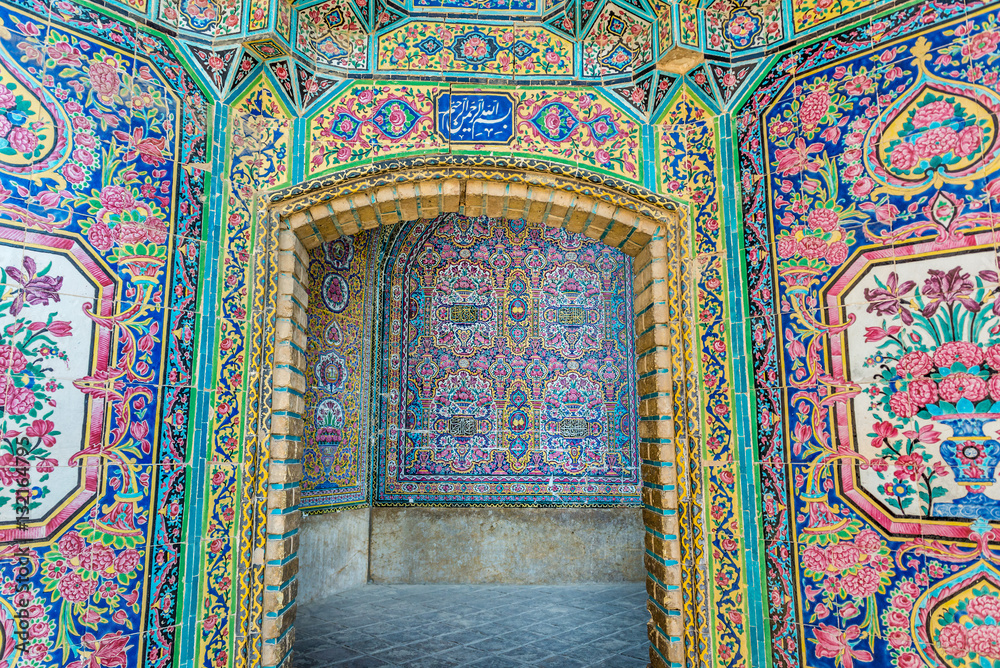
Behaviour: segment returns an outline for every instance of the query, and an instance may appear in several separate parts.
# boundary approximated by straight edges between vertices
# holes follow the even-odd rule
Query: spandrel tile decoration
[[[975,0],[310,0],[0,1],[0,666],[155,667],[552,665],[753,668],[1000,668],[1000,3]],[[434,588],[410,600],[413,585],[470,585],[469,596]]]

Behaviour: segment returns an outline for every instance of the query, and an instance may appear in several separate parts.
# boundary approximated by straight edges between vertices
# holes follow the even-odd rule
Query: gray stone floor
[[[471,666],[479,668],[515,668],[541,666],[564,668],[644,668],[648,662],[646,594],[643,583],[616,585],[530,586],[455,585],[451,586],[391,586],[367,585],[297,609],[294,668],[375,668],[445,668]]]

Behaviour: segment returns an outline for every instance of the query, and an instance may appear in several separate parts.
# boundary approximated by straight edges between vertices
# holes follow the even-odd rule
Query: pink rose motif
[[[914,416],[919,409],[913,403],[908,393],[902,392],[891,395],[889,402],[890,408],[894,414],[901,418],[908,418]]]
[[[937,641],[938,646],[947,653],[957,658],[964,656],[967,652],[967,641],[965,629],[960,623],[953,623],[941,628]]]
[[[561,123],[560,117],[557,111],[553,110],[545,115],[544,123],[547,130],[553,135],[557,134]]]
[[[117,94],[120,88],[120,81],[117,64],[113,65],[106,62],[93,62],[88,69],[91,86],[103,101],[108,102]]]
[[[912,117],[911,123],[916,128],[925,128],[934,123],[943,123],[953,118],[955,114],[953,104],[947,101],[940,100],[928,104],[915,111]]]
[[[988,388],[985,380],[971,374],[961,372],[951,374],[941,380],[938,386],[938,391],[942,399],[950,403],[955,403],[964,398],[974,403],[979,402],[987,396]]]
[[[120,214],[135,207],[135,200],[130,190],[124,187],[116,185],[108,185],[103,188],[99,196],[99,199],[103,207],[114,214]]]
[[[810,227],[828,232],[833,230],[839,226],[839,217],[836,212],[830,209],[816,209],[811,212],[808,217],[808,223]]]
[[[967,636],[968,647],[969,651],[990,658],[1000,658],[1000,626],[990,625],[979,625],[968,631]]]
[[[848,246],[842,242],[833,242],[827,251],[825,260],[831,265],[836,266],[845,262],[849,254]]]
[[[0,87],[0,109],[8,109],[14,107],[16,104],[16,98],[12,91],[4,87]]]
[[[905,594],[913,598],[917,598],[921,594],[921,589],[915,582],[905,581],[900,586],[900,591]]]
[[[793,236],[785,236],[778,239],[777,244],[777,251],[780,258],[788,258],[796,254],[797,247],[797,243]]]
[[[894,631],[889,633],[888,640],[893,647],[897,649],[901,649],[907,647],[913,643],[909,633],[901,631]]]
[[[7,371],[15,373],[20,373],[24,371],[27,365],[27,359],[20,350],[13,346],[9,345],[0,345],[0,372]]]
[[[837,570],[842,571],[858,564],[861,557],[861,551],[852,543],[844,542],[831,546],[828,550],[828,554],[830,566]]]
[[[899,456],[895,462],[896,470],[893,472],[895,477],[901,479],[907,479],[911,481],[916,481],[923,473],[926,467],[922,456],[917,453],[913,453]]]
[[[933,366],[932,358],[927,353],[920,351],[915,351],[903,355],[897,363],[897,372],[902,378],[908,374],[916,378],[924,376],[932,370]]]
[[[137,551],[130,548],[118,555],[114,562],[114,566],[116,571],[121,574],[130,573],[136,569],[141,559]]]
[[[26,128],[22,127],[13,127],[7,136],[10,147],[21,153],[28,154],[32,153],[38,145],[38,140],[35,134]]]
[[[598,163],[598,164],[605,165],[609,163],[611,159],[609,152],[604,149],[598,149],[596,152],[595,157]]]
[[[963,341],[945,343],[936,350],[933,356],[933,363],[940,368],[948,368],[957,363],[964,365],[967,369],[980,365],[984,359],[984,353],[979,347],[972,343]]]
[[[908,617],[900,612],[895,610],[890,610],[886,616],[886,625],[894,627],[908,627],[909,623]]]
[[[958,134],[952,127],[939,127],[930,129],[918,136],[914,143],[918,155],[925,158],[929,158],[946,154],[954,149],[958,144]]]
[[[605,120],[601,119],[594,122],[593,127],[594,132],[598,135],[604,137],[609,131],[609,126]]]
[[[30,626],[28,634],[31,639],[36,639],[48,636],[50,627],[47,621],[35,622]]]
[[[85,580],[75,571],[71,571],[61,578],[57,586],[59,592],[63,598],[72,603],[80,603],[89,599],[97,589],[98,580]]]
[[[20,474],[16,470],[19,466],[19,460],[9,453],[0,454],[0,484],[8,487],[13,486],[18,479]]]
[[[87,236],[91,244],[96,250],[103,251],[110,250],[114,243],[114,239],[111,231],[107,224],[102,221],[95,221],[88,230]]]
[[[994,52],[1000,42],[1000,33],[993,31],[984,31],[971,37],[968,44],[962,47],[961,54],[974,60],[988,55]]]
[[[954,151],[957,156],[962,157],[967,157],[972,155],[978,151],[982,145],[983,135],[981,127],[977,125],[972,125],[961,130],[958,134],[958,144]]]
[[[995,401],[1000,401],[1000,375],[992,375],[987,384],[990,397]]]
[[[817,572],[822,572],[826,570],[829,564],[828,558],[824,549],[816,546],[811,546],[802,551],[802,562],[805,568]]]
[[[545,60],[550,64],[557,64],[560,62],[561,58],[559,54],[552,50],[547,50],[545,54]]]
[[[937,386],[934,380],[927,378],[916,379],[909,383],[908,391],[912,401],[917,407],[922,407],[928,404],[932,404],[936,402],[938,397]]]
[[[892,149],[888,156],[891,164],[894,169],[905,172],[914,168],[919,163],[919,156],[916,147],[908,143],[901,143]]]
[[[114,562],[115,556],[114,551],[101,543],[93,543],[81,558],[81,566],[88,570],[100,573],[104,572],[110,568]]]
[[[862,568],[857,573],[844,575],[842,579],[842,586],[847,593],[858,598],[865,598],[877,592],[881,584],[881,578],[875,571],[869,568]]]
[[[165,242],[168,235],[168,230],[163,220],[152,216],[145,221],[145,237],[148,242],[156,244],[161,244]]]
[[[911,652],[905,652],[900,654],[897,660],[897,668],[925,668],[925,665],[921,659],[915,654]]]
[[[863,172],[863,168],[861,164],[854,164],[849,166],[843,170],[842,175],[845,180],[850,181],[860,177]]]
[[[12,125],[6,117],[0,115],[0,137],[5,137],[12,127]]]
[[[130,224],[118,224],[112,230],[112,236],[114,240],[121,244],[135,244],[140,243],[145,240],[146,234],[146,230],[144,225]]]
[[[345,145],[340,148],[337,153],[337,159],[342,162],[349,160],[351,156],[351,149]]]
[[[996,621],[1000,621],[1000,598],[991,596],[976,596],[968,601],[967,606],[968,613],[975,618],[984,620],[988,617],[992,617]]]
[[[882,546],[882,542],[878,535],[871,529],[865,529],[859,533],[855,539],[855,543],[862,552],[866,554],[873,554],[878,552]]]
[[[94,148],[96,144],[94,137],[88,133],[77,133],[74,137],[74,141],[81,146],[89,148]]]
[[[372,89],[364,89],[359,93],[358,98],[359,102],[366,105],[372,102],[374,98],[374,93]]]
[[[821,239],[814,237],[806,236],[798,243],[798,250],[799,254],[808,259],[818,259],[825,256],[827,249],[827,243]]]
[[[870,177],[862,177],[855,182],[851,188],[851,193],[856,197],[861,198],[866,197],[871,193],[875,186],[875,182]]]
[[[24,415],[30,412],[34,406],[35,402],[35,395],[33,391],[26,387],[15,387],[11,385],[8,388],[4,404],[5,411],[11,415]]]
[[[402,127],[406,120],[405,113],[400,108],[396,107],[391,110],[388,118],[389,122],[394,128],[398,128]]]
[[[897,595],[892,598],[891,602],[892,606],[898,608],[902,610],[912,610],[913,600],[908,597],[904,595]]]
[[[64,558],[71,559],[80,556],[86,548],[86,544],[84,540],[79,534],[74,532],[66,534],[59,540],[58,545],[59,551]]]
[[[74,184],[80,184],[85,180],[86,174],[82,167],[81,167],[75,163],[66,163],[62,172],[68,181]]]
[[[800,107],[799,116],[801,122],[803,126],[813,126],[819,123],[829,110],[831,102],[831,98],[828,92],[822,90],[818,90],[809,94],[803,101]]]
[[[90,151],[83,148],[78,148],[73,151],[72,156],[74,160],[85,166],[90,166],[94,164],[94,160],[93,155]]]
[[[994,345],[987,348],[985,354],[985,361],[992,369],[1000,371],[1000,345]]]

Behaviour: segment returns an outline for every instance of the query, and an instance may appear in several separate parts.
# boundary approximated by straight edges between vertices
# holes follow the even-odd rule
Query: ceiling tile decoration
[[[299,98],[300,104],[303,110],[307,109],[311,104],[337,85],[338,81],[335,79],[319,76],[306,68],[296,64]]]
[[[713,88],[711,75],[706,64],[702,64],[696,68],[686,77],[710,99],[718,103],[717,94]]]
[[[711,72],[717,86],[722,96],[722,102],[725,104],[732,100],[740,87],[754,68],[754,64],[750,64],[732,67],[726,67],[713,63],[711,65]]]
[[[678,77],[659,71],[653,96],[653,109],[659,111],[678,78]]]
[[[254,71],[261,62],[247,51],[244,51],[240,58],[239,63],[235,71],[231,88],[233,90],[237,89]]]
[[[222,92],[236,56],[240,49],[236,47],[214,51],[191,45],[189,48],[195,57],[195,61],[199,64],[216,89]]]
[[[352,3],[348,0],[325,0],[324,2],[299,10],[297,16],[296,48],[304,56],[310,59],[318,65],[347,70],[365,71],[368,66],[367,48],[368,44],[366,26],[356,14]]]
[[[282,59],[280,60],[270,61],[266,64],[290,102],[294,105],[296,104],[296,86],[293,80],[292,65],[288,59]]]
[[[583,56],[583,77],[604,77],[627,74],[652,61],[653,53],[651,23],[610,2],[604,6],[582,42]]]
[[[610,87],[615,93],[623,99],[639,113],[641,117],[645,118],[652,107],[654,85],[657,73],[655,71],[649,73],[641,78],[626,85],[614,86]]]

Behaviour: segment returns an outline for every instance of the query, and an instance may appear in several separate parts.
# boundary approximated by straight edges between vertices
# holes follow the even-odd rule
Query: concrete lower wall
[[[372,508],[371,558],[370,571],[372,582],[380,584],[483,583],[546,584],[644,581],[646,573],[643,565],[644,531],[641,510],[637,508],[594,509],[520,508],[402,508]]]
[[[306,605],[311,602],[366,583],[368,574],[370,508],[350,510],[304,517],[300,533],[298,585],[297,601],[299,605]]]

